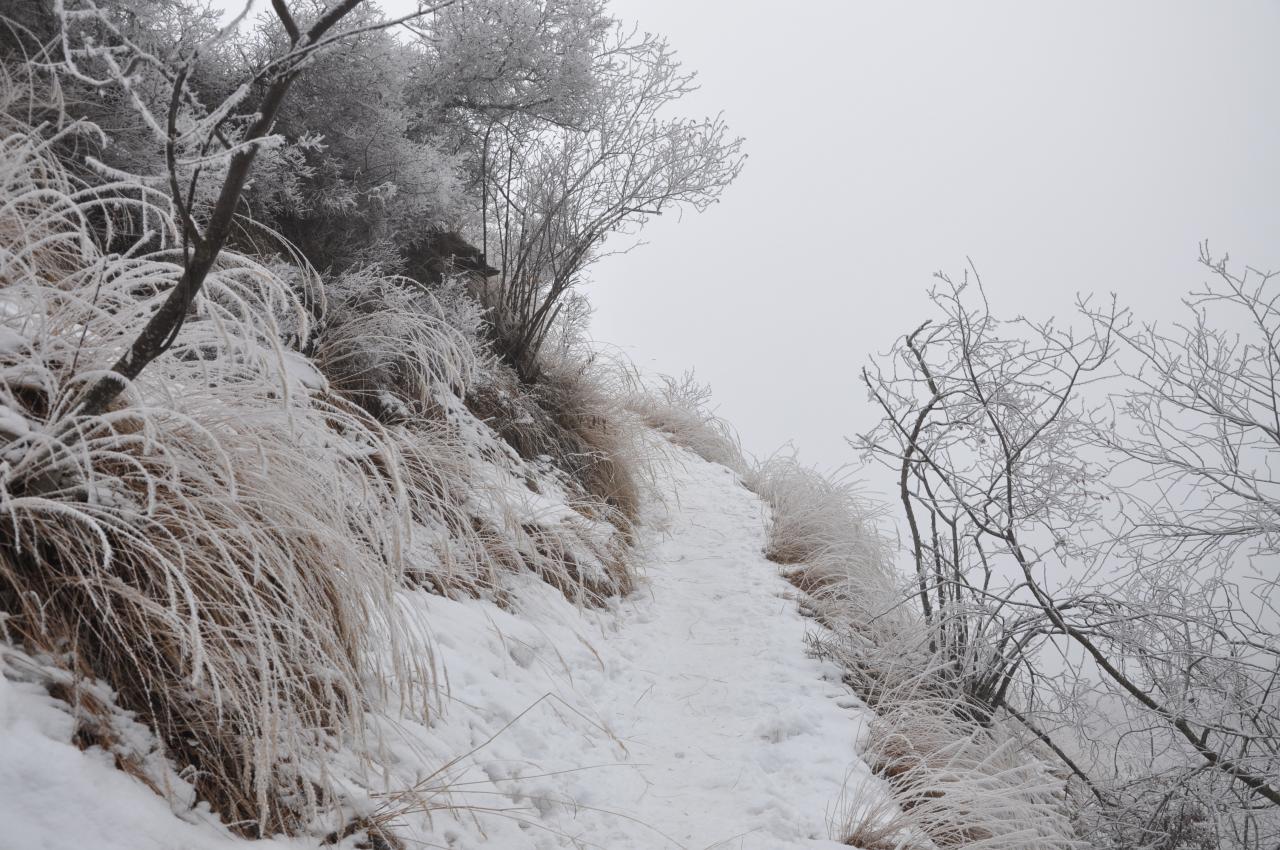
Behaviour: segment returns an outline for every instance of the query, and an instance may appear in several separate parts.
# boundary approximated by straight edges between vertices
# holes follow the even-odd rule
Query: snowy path
[[[823,677],[838,679],[838,672],[805,656],[803,637],[807,626],[776,567],[763,558],[764,528],[761,502],[723,469],[692,463],[687,469],[673,469],[675,497],[669,538],[658,547],[647,571],[649,597],[627,612],[610,642],[635,668],[609,696],[612,724],[622,733],[646,783],[645,793],[630,802],[632,813],[687,848],[775,848],[825,845],[827,809],[834,805],[854,753],[860,710],[845,688]],[[622,832],[602,844],[620,848],[630,836]],[[636,837],[634,846],[654,846]]]
[[[608,612],[582,612],[531,579],[517,592],[518,615],[432,598],[425,601],[456,705],[432,731],[432,743],[443,757],[483,744],[467,773],[454,778],[454,805],[493,807],[496,794],[520,813],[471,817],[456,811],[448,828],[437,823],[428,840],[453,848],[604,848],[608,850],[827,850],[841,846],[829,840],[829,823],[849,774],[868,775],[854,748],[867,712],[839,681],[839,670],[806,656],[804,636],[813,623],[799,615],[793,589],[764,556],[764,506],[730,471],[678,450],[659,485],[666,498],[667,527],[649,550],[640,590]],[[465,723],[471,734],[451,738]]]

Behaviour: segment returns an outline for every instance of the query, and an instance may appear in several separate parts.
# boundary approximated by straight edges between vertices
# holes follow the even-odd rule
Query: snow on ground
[[[0,850],[194,850],[232,850],[246,843],[232,835],[206,808],[170,803],[115,766],[115,755],[97,747],[82,752],[72,741],[75,725],[69,706],[50,697],[36,675],[27,676],[28,658],[0,644]],[[129,748],[140,754],[154,749],[151,732],[139,725],[125,722]],[[178,801],[190,800],[190,786],[171,772],[165,777]],[[258,843],[265,847],[302,849],[307,843],[297,839]]]
[[[677,451],[660,488],[667,494],[665,534],[653,543],[640,591],[607,612],[579,612],[533,581],[520,584],[517,617],[484,604],[425,599],[441,661],[449,672],[451,707],[436,733],[448,737],[464,724],[472,731],[454,752],[481,744],[524,708],[533,708],[465,762],[475,767],[456,774],[454,804],[508,809],[503,814],[450,815],[422,838],[451,847],[515,847],[691,848],[816,848],[840,846],[828,840],[828,816],[849,773],[866,775],[854,749],[866,712],[839,682],[839,670],[805,656],[804,634],[813,624],[799,615],[790,587],[763,556],[765,507],[727,469]]]
[[[674,449],[672,462],[660,470],[667,527],[651,534],[641,590],[605,611],[581,611],[532,576],[515,576],[499,604],[405,592],[401,601],[419,611],[448,680],[427,719],[407,720],[391,708],[374,720],[391,764],[385,773],[351,780],[376,795],[354,810],[396,816],[391,829],[411,847],[648,850],[773,850],[840,847],[828,838],[828,819],[847,779],[867,776],[854,748],[868,714],[839,682],[839,670],[806,656],[804,634],[815,625],[800,615],[790,587],[763,556],[765,507],[729,470]],[[39,848],[157,848],[226,846],[226,832],[187,812],[180,818],[140,783],[112,769],[106,753],[75,751],[56,709],[23,683],[0,682],[0,847]],[[70,808],[97,825],[68,830],[60,812]],[[335,769],[351,771],[349,760],[338,759]]]

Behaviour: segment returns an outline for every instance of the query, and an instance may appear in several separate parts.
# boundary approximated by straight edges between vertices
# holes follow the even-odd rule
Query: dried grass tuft
[[[846,789],[836,832],[851,846],[896,848],[929,847],[974,850],[1071,850],[1088,846],[1074,839],[1069,808],[1061,777],[1054,775],[1043,761],[1028,755],[1018,735],[998,724],[987,726],[960,717],[956,707],[934,696],[930,687],[918,691],[919,677],[881,697],[861,755],[881,781],[865,779]]]
[[[636,376],[628,404],[648,426],[664,434],[675,444],[693,452],[709,462],[721,464],[743,476],[748,469],[738,437],[729,424],[711,411],[711,387],[697,382],[690,371],[678,379],[665,375],[659,376],[656,387]]]
[[[477,336],[457,310],[450,310],[461,298],[448,290],[433,292],[412,279],[381,274],[375,267],[345,273],[326,287],[327,307],[315,345],[314,359],[333,387],[385,422],[404,422],[430,415],[438,408],[440,393],[464,396],[485,359],[478,349]]]
[[[578,494],[571,502],[590,518],[611,523],[630,539],[639,517],[650,475],[648,453],[643,442],[641,424],[624,403],[630,386],[623,371],[591,358],[579,360],[567,355],[544,363],[537,385],[522,385],[512,370],[497,366],[483,385],[473,387],[467,398],[468,407],[528,461],[545,461],[565,475],[570,491]]]
[[[744,478],[747,486],[760,495],[771,508],[765,556],[788,569],[783,573],[810,596],[824,622],[839,632],[866,631],[882,638],[910,629],[909,619],[901,608],[890,542],[879,526],[884,511],[861,494],[853,480],[841,476],[829,477],[802,465],[794,454],[779,453],[755,465]]]
[[[8,630],[32,647],[65,657],[115,687],[122,704],[155,728],[176,761],[194,767],[198,792],[243,832],[254,834],[296,829],[333,801],[324,755],[340,742],[361,749],[364,711],[391,675],[401,682],[430,682],[428,663],[404,651],[375,655],[373,646],[403,647],[404,625],[391,597],[400,577],[409,516],[397,447],[368,415],[308,381],[305,360],[281,346],[281,325],[306,326],[307,315],[294,291],[250,258],[225,252],[195,303],[178,343],[129,386],[112,409],[95,418],[74,415],[77,394],[116,358],[180,275],[168,211],[139,185],[78,186],[51,155],[51,140],[12,126],[0,142],[0,405],[5,441],[0,479],[0,601]],[[105,253],[91,223],[120,206],[154,226],[128,253]]]

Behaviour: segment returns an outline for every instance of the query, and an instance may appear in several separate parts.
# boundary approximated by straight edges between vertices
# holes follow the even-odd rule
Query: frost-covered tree
[[[476,0],[447,8],[415,28],[424,60],[411,74],[412,99],[419,122],[439,122],[452,112],[481,127],[493,122],[519,118],[577,126],[600,88],[601,50],[608,33],[616,24],[600,0]]]
[[[117,91],[153,135],[153,144],[163,152],[164,180],[178,225],[184,272],[165,301],[105,376],[94,381],[78,404],[83,415],[99,415],[146,366],[174,343],[192,304],[236,226],[243,195],[259,152],[282,143],[274,132],[276,120],[295,81],[325,49],[392,24],[382,18],[350,20],[362,0],[340,0],[297,16],[283,0],[273,0],[272,11],[285,36],[279,51],[256,59],[235,89],[216,105],[205,106],[190,82],[196,77],[202,51],[230,37],[234,24],[205,40],[161,53],[131,27],[89,0],[71,3],[55,0],[63,62],[59,71],[90,89]],[[420,8],[410,19],[429,13],[431,8]],[[163,99],[153,96],[156,89],[167,92]]]
[[[695,120],[669,116],[668,109],[695,86],[663,39],[623,29],[600,0],[489,0],[437,4],[389,33],[389,22],[373,3],[346,2],[341,38],[328,34],[321,52],[305,47],[305,61],[285,60],[296,47],[295,35],[333,11],[316,0],[275,7],[246,30],[218,31],[212,16],[195,14],[145,14],[148,0],[114,9],[68,6],[75,25],[81,88],[99,98],[92,119],[117,130],[100,159],[106,166],[153,180],[195,219],[228,217],[228,239],[246,242],[255,250],[298,249],[315,268],[340,271],[370,264],[423,279],[439,235],[462,233],[479,247],[476,267],[498,266],[500,279],[474,290],[489,310],[493,341],[526,381],[536,379],[538,356],[553,329],[581,311],[565,311],[568,295],[610,234],[633,229],[671,207],[703,208],[714,201],[741,168],[740,144],[719,118]],[[230,150],[253,159],[231,207],[219,207],[216,189]],[[238,148],[250,132],[261,132],[263,140]],[[289,97],[278,97],[277,83],[287,77]],[[271,115],[265,126],[252,126],[253,115]]]
[[[283,107],[275,128],[288,144],[265,153],[248,196],[256,214],[272,224],[318,267],[345,267],[372,262],[417,275],[416,261],[438,232],[479,231],[487,139],[497,121],[507,128],[580,125],[602,86],[600,52],[604,36],[614,23],[597,0],[489,0],[448,5],[407,25],[396,35],[374,26],[315,58]],[[260,23],[247,49],[256,58],[279,52],[284,35],[271,19]],[[354,9],[353,25],[367,26],[381,19],[375,5]]]
[[[668,108],[694,89],[694,75],[684,70],[665,41],[650,35],[638,35],[615,25],[601,34],[595,45],[592,98],[575,117],[535,123],[498,119],[484,129],[482,158],[484,243],[502,272],[481,295],[491,311],[495,340],[501,351],[527,381],[537,379],[539,353],[563,315],[568,296],[610,235],[640,227],[648,218],[682,206],[705,210],[733,180],[742,168],[741,140],[732,136],[721,118],[691,119],[669,116]]]
[[[457,128],[439,121],[427,126],[417,121],[411,80],[425,60],[424,51],[390,32],[377,5],[369,4],[353,9],[350,25],[363,30],[316,57],[294,85],[274,128],[287,144],[265,152],[247,196],[253,215],[276,229],[317,267],[343,269],[372,262],[395,268],[403,248],[431,228],[452,227],[471,205],[460,184]],[[246,47],[259,62],[283,49],[285,34],[269,20],[261,21]]]
[[[1279,324],[1272,275],[1238,274],[1205,255],[1214,282],[1187,301],[1193,319],[1176,332],[1134,324],[1126,313],[1082,305],[1089,325],[1083,333],[1055,325],[997,321],[971,286],[945,284],[933,297],[942,315],[903,337],[887,360],[862,373],[883,418],[879,427],[861,438],[863,449],[895,470],[915,575],[914,594],[927,627],[921,650],[933,655],[938,687],[951,690],[957,710],[980,719],[1007,714],[1056,753],[1085,789],[1082,822],[1106,847],[1271,849],[1280,836],[1280,656],[1274,562],[1280,501],[1276,492]],[[1087,388],[1104,376],[1109,391],[1090,397]]]

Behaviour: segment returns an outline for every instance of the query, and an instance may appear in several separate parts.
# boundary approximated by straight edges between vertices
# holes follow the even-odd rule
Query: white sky
[[[972,256],[997,314],[1066,315],[1077,292],[1116,292],[1144,318],[1175,317],[1178,298],[1204,278],[1195,260],[1200,239],[1258,268],[1280,268],[1280,69],[1280,2],[1021,2],[839,2],[835,0],[612,0],[615,15],[666,36],[704,85],[688,107],[693,115],[721,111],[746,140],[750,158],[739,182],[706,214],[653,222],[645,233],[648,246],[601,262],[593,271],[594,335],[649,368],[678,374],[691,367],[714,387],[721,412],[737,426],[748,449],[762,455],[793,439],[806,459],[828,468],[857,459],[843,438],[872,426],[876,417],[856,379],[860,365],[926,316],[923,297],[935,269],[959,272]]]
[[[618,13],[666,35],[702,78],[699,111],[721,110],[747,141],[750,159],[739,181],[709,213],[651,226],[648,246],[601,264],[592,290],[597,338],[624,346],[637,361],[670,371],[696,366],[751,449],[760,454],[792,438],[808,460],[831,466],[856,459],[842,438],[872,426],[876,417],[856,379],[862,363],[925,318],[924,295],[935,269],[961,271],[969,255],[981,272],[996,314],[1065,315],[1078,291],[1112,292],[1151,317],[1175,316],[1178,297],[1203,279],[1195,260],[1200,239],[1260,268],[1280,267],[1280,51],[1280,3],[1096,2],[734,2],[730,0],[614,0]]]

